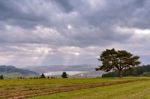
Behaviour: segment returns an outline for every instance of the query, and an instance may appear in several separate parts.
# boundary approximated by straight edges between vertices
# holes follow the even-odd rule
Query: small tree
[[[41,78],[46,78],[43,72],[40,77]]]
[[[63,78],[68,78],[68,74],[65,72],[63,72],[61,76]]]
[[[102,62],[102,66],[100,66],[97,68],[95,69],[98,70],[103,70],[107,72],[112,70],[117,71],[118,71],[119,76],[122,77],[122,71],[125,70],[130,69],[130,68],[138,66],[140,63],[139,58],[138,56],[134,56],[130,53],[125,50],[120,50],[116,51],[115,49],[106,49],[106,51],[103,51],[98,60]]]
[[[3,75],[0,75],[0,79],[4,79]]]

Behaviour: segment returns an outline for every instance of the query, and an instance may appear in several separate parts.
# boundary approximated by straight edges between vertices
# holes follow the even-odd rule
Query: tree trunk
[[[122,70],[119,70],[118,73],[120,78],[122,78]]]

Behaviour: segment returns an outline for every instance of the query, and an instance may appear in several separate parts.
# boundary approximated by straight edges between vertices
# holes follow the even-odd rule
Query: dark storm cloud
[[[80,26],[83,22],[86,25],[82,27],[85,27],[90,28],[90,24],[98,28],[100,27],[99,31],[95,30],[91,31],[85,31],[80,28],[77,27],[77,28],[73,35],[72,34],[67,37],[70,37],[70,41],[75,41],[71,43],[86,45],[89,46],[85,43],[91,44],[95,44],[94,43],[103,41],[103,43],[107,42],[107,40],[116,41],[116,40],[120,41],[122,38],[122,40],[129,36],[119,34],[114,32],[116,31],[112,31],[112,25],[119,24],[123,24],[128,21],[134,11],[138,8],[138,9],[144,5],[144,1],[134,0],[131,1],[127,0],[122,2],[119,0],[115,1],[117,2],[107,1],[99,1],[102,2],[106,2],[105,6],[101,8],[102,7],[96,6],[95,9],[97,10],[93,10],[90,6],[90,1],[85,2],[81,1],[80,0],[81,5],[73,5],[74,1],[64,0],[53,0],[53,2],[57,2],[57,4],[55,5],[49,1],[45,0],[41,3],[40,0],[34,1],[36,0],[28,1],[13,1],[15,0],[4,1],[2,0],[0,3],[1,10],[0,11],[1,15],[0,19],[3,21],[17,25],[22,26],[22,28],[25,24],[27,27],[39,25],[45,25],[50,26],[52,25],[56,26],[60,24],[63,26],[61,27],[56,27],[62,36],[67,34],[66,32],[71,32],[66,30],[64,34],[62,30],[60,29],[65,28],[64,25],[70,24],[74,24],[75,19],[78,22],[74,25],[76,25]],[[54,5],[54,8],[56,8],[60,9],[60,13],[62,8],[63,9],[68,12],[77,11],[75,12],[79,13],[79,17],[72,18],[68,23],[67,20],[70,16],[67,16],[66,12],[62,12],[62,16],[63,18],[58,21],[57,17],[55,18],[54,18],[56,13],[55,13],[55,9],[53,9],[54,11],[48,12],[50,13],[54,13],[54,14],[53,16],[49,16],[48,14],[44,12],[46,10],[41,8],[43,15],[42,14],[38,14],[38,9],[34,9],[34,6],[41,7],[40,5],[44,4],[46,3]],[[36,43],[36,37],[34,38],[28,39],[28,41],[32,41]],[[100,41],[94,41],[93,39],[97,39],[98,40],[99,37]],[[99,2],[95,0],[95,3],[99,3]],[[51,22],[51,19],[54,19],[53,22]],[[78,20],[83,21],[79,23]],[[46,20],[48,21],[46,23],[45,19]],[[57,13],[58,15],[59,17],[59,13]],[[38,36],[37,39],[39,39]],[[38,40],[37,43],[39,43]],[[33,7],[30,6],[32,5]],[[88,33],[83,33],[86,32]],[[55,42],[58,40],[54,41]]]
[[[40,6],[38,5],[42,5],[42,2],[38,0],[37,1],[35,0],[29,1],[31,0],[22,1],[14,0],[10,0],[4,1],[6,0],[1,0],[0,3],[0,11],[1,17],[0,15],[0,20],[6,23],[14,25],[19,25],[25,28],[29,28],[39,24],[41,23],[44,24],[44,23],[46,24],[47,20],[44,15],[43,17],[41,14],[43,13],[39,13]]]
[[[3,21],[7,22],[14,21],[16,23],[21,23],[19,22],[20,20],[24,21],[24,19],[29,20],[27,21],[31,20],[34,20],[34,17],[32,17],[28,16],[20,11],[20,9],[17,4],[12,1],[14,0],[10,0],[6,1],[2,0],[0,2],[0,14],[1,12],[0,20]]]
[[[133,17],[134,13],[135,13],[139,10],[143,8],[144,4],[144,0],[128,0],[122,1],[118,0],[114,1],[116,2],[108,0],[105,1],[101,0],[106,3],[105,6],[101,7],[96,7],[95,10],[91,10],[90,8],[87,8],[87,11],[83,12],[81,12],[82,16],[83,19],[87,22],[95,26],[106,28],[112,27],[114,25],[120,25],[133,24],[135,24],[131,22],[133,18],[136,18],[139,16],[135,16]]]
[[[73,11],[74,8],[72,4],[70,2],[73,0],[52,0],[53,3],[54,1],[57,5],[58,3],[58,6],[61,7],[59,8],[64,10],[62,11],[69,12]]]

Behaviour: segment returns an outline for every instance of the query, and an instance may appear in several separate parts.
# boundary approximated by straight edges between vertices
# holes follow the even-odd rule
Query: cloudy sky
[[[55,65],[64,64],[62,65],[85,64],[99,64],[96,58],[101,52],[107,48],[125,49],[137,55],[141,56],[142,64],[147,64],[150,60],[150,0],[0,0],[0,64],[20,66],[21,67],[26,66]]]

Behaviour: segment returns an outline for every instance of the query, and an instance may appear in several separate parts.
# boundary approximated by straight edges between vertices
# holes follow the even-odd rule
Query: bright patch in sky
[[[117,27],[116,30],[124,33],[131,33],[137,35],[139,37],[150,36],[150,29],[145,29],[133,28],[121,27]]]
[[[81,54],[78,52],[73,53],[77,56],[79,56]]]
[[[71,30],[72,28],[72,26],[70,24],[67,26],[68,30]]]

